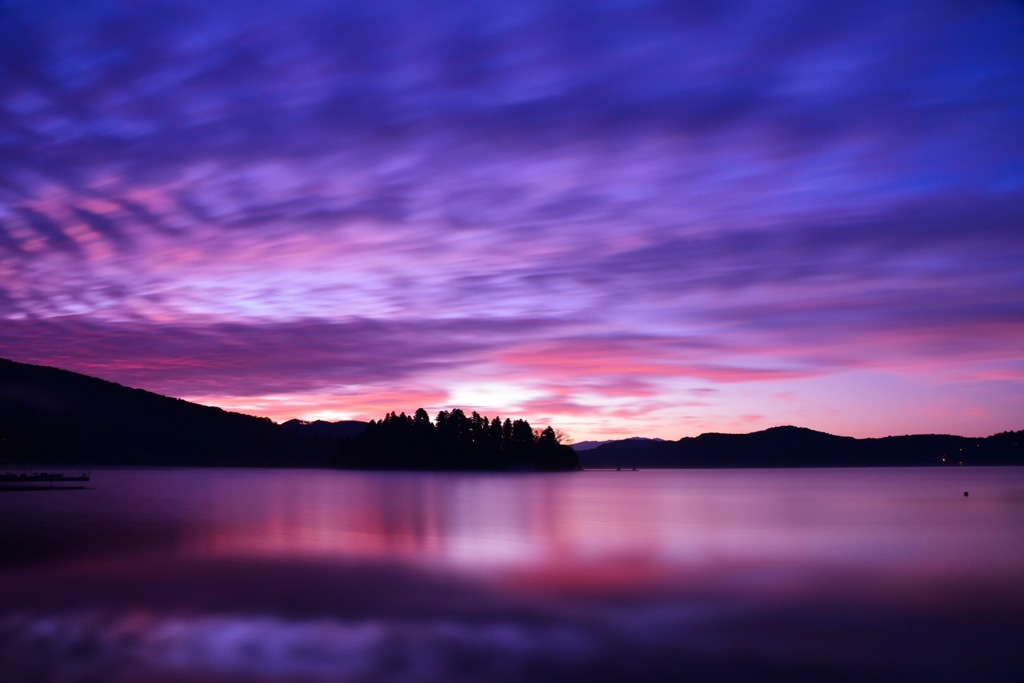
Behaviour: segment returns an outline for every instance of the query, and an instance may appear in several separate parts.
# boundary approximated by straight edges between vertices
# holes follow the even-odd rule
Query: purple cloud
[[[406,320],[390,322],[359,319],[347,321],[301,320],[279,324],[267,323],[217,322],[185,324],[104,323],[84,318],[7,322],[0,333],[0,348],[15,357],[38,363],[50,363],[127,384],[173,395],[220,393],[254,396],[263,393],[288,393],[335,387],[384,384],[397,385],[421,373],[441,371],[457,372],[459,367],[485,358],[511,328],[522,334],[535,333],[551,325],[539,320],[482,321],[464,320]]]
[[[983,405],[1005,405],[1004,382],[1020,382],[1024,195],[1024,12],[1017,3],[946,0],[842,7],[812,2],[525,2],[479,9],[462,3],[239,2],[95,2],[79,7],[46,0],[0,4],[0,355],[86,370],[134,357],[117,377],[165,391],[202,391],[224,397],[316,389],[319,374],[349,385],[418,382],[429,396],[504,384],[518,402],[626,414],[634,406],[686,404],[699,386],[726,386],[712,401],[735,414],[790,417],[728,388],[738,383],[764,386],[762,397],[805,394],[823,377],[875,371],[918,382],[917,396],[958,395],[953,377],[994,378],[976,394]],[[597,343],[616,355],[576,374],[570,387],[549,360],[528,366],[549,376],[520,377],[503,361],[542,348],[584,359]],[[660,377],[632,378],[613,369],[637,366],[635,339],[659,339],[679,350],[656,357]],[[301,360],[282,352],[299,338],[311,348]],[[329,344],[348,336],[363,350]],[[922,367],[943,390],[921,384]],[[668,425],[658,408],[647,425]],[[989,429],[1020,427],[997,417]],[[865,414],[861,434],[878,429]]]

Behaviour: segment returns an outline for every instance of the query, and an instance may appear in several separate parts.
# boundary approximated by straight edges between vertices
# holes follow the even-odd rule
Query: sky
[[[1007,0],[910,0],[894,2],[560,0],[387,2],[216,0],[0,1],[0,357],[72,370],[152,391],[275,419],[372,419],[391,411],[461,409],[555,425],[576,440],[644,436],[674,439],[710,431],[745,432],[788,423],[858,437],[930,432],[980,436],[1024,427],[1024,3]]]

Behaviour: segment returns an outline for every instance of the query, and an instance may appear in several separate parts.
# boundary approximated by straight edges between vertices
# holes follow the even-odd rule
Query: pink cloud
[[[411,413],[420,407],[426,407],[432,418],[436,411],[433,407],[447,405],[449,396],[445,390],[419,387],[396,390],[387,390],[374,387],[368,387],[356,390],[348,390],[309,392],[297,392],[278,396],[190,395],[181,398],[206,405],[213,405],[229,410],[266,417],[280,423],[295,418],[310,420],[319,419],[334,421],[345,419],[366,421],[380,419],[390,411]]]
[[[716,363],[721,357],[730,355],[727,349],[704,350],[682,347],[675,339],[623,336],[561,339],[522,348],[513,348],[496,354],[496,362],[538,373],[545,378],[580,379],[594,378],[598,383],[611,377],[612,386],[626,389],[616,381],[623,380],[630,386],[637,386],[637,377],[648,379],[689,378],[715,382],[750,382],[805,378],[819,373],[813,368],[749,367]],[[770,351],[761,354],[762,358],[772,358]]]

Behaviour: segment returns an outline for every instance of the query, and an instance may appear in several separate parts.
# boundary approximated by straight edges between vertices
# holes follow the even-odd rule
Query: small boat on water
[[[84,484],[90,481],[90,473],[80,471],[76,474],[69,474],[62,472],[0,472],[0,488],[9,489],[65,488],[84,488]]]

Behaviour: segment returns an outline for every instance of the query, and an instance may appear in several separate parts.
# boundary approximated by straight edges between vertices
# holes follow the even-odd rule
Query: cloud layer
[[[201,2],[73,3],[13,0],[0,5],[0,355],[73,369],[167,393],[288,417],[371,417],[389,401],[400,411],[423,399],[552,420],[579,437],[636,433],[675,438],[696,431],[795,422],[861,436],[906,431],[988,432],[1021,427],[1024,332],[1024,10],[1014,2],[918,2],[838,8],[824,3],[524,2],[501,8],[463,3]]]

